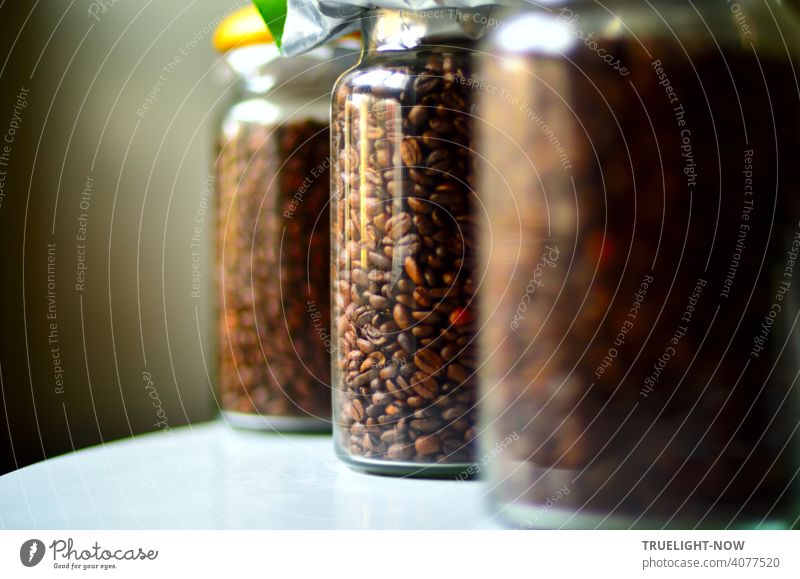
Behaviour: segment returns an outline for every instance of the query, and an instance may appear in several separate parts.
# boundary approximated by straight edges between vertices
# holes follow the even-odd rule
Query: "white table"
[[[79,529],[212,529],[223,528],[246,529],[460,529],[493,528],[498,526],[483,504],[484,487],[480,482],[403,479],[362,474],[349,469],[334,456],[330,436],[292,435],[235,431],[221,422],[179,428],[167,433],[150,434],[87,449],[38,463],[0,477],[0,528]]]

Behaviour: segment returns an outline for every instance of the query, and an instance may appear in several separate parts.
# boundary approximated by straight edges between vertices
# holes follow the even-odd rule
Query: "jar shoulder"
[[[303,95],[288,92],[284,93],[276,92],[268,95],[260,95],[237,99],[222,115],[223,126],[252,124],[272,126],[303,121],[313,121],[323,123],[329,122],[329,94],[314,95],[311,99]]]
[[[334,92],[372,92],[376,89],[384,89],[389,92],[406,90],[422,75],[432,75],[447,80],[469,68],[474,52],[457,46],[437,46],[435,47],[421,47],[404,51],[390,51],[366,55],[352,68],[340,76],[335,86]]]

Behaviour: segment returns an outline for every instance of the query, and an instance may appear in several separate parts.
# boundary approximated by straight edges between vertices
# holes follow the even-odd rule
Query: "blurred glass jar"
[[[289,430],[330,430],[330,362],[331,340],[329,332],[329,114],[330,92],[336,78],[355,62],[356,48],[345,43],[334,48],[325,46],[300,57],[279,58],[279,52],[256,9],[252,5],[233,14],[221,23],[215,34],[215,44],[232,70],[240,77],[237,96],[223,117],[217,158],[219,314],[219,379],[220,403],[224,417],[234,425],[251,428]]]
[[[341,78],[334,89],[332,147],[336,165],[332,176],[334,387],[335,436],[339,457],[355,467],[379,473],[467,476],[474,457],[477,349],[473,311],[475,288],[475,195],[471,89],[461,81],[471,76],[471,47],[485,29],[480,12],[463,12],[449,9],[423,12],[376,10],[362,20],[363,53],[359,65]]]
[[[484,449],[495,454],[489,468],[492,503],[513,525],[529,528],[786,528],[796,524],[798,501],[799,347],[797,325],[800,282],[796,269],[800,238],[800,103],[791,58],[797,58],[798,26],[784,4],[758,1],[722,2],[610,2],[574,1],[561,8],[506,12],[481,61],[481,189],[494,192],[485,199],[491,225],[481,238],[487,272],[482,299],[484,370]]]

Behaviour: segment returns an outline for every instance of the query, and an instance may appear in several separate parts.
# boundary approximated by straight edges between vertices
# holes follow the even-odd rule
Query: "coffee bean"
[[[413,197],[409,197],[407,200],[409,206],[415,213],[420,214],[427,214],[432,212],[433,208],[430,204],[426,203],[424,200]]]
[[[416,97],[420,98],[433,91],[440,86],[441,82],[436,76],[420,75],[414,83],[414,88],[416,92]]]
[[[419,436],[415,442],[415,449],[418,454],[422,456],[426,456],[440,452],[442,445],[440,437],[433,435]]]
[[[391,301],[385,297],[381,296],[373,295],[369,299],[370,305],[376,310],[383,310],[388,309],[391,305]]]
[[[389,446],[387,453],[387,457],[391,460],[399,461],[403,461],[407,460],[412,456],[413,452],[412,447],[400,443],[396,443]]]
[[[358,399],[354,399],[351,404],[353,416],[357,421],[362,421],[365,417],[365,409],[363,403]]]
[[[384,414],[385,408],[381,405],[370,404],[366,409],[366,415],[372,418],[377,418]]]
[[[374,351],[375,347],[372,343],[367,340],[359,338],[357,341],[358,348],[365,354],[368,354]]]
[[[414,357],[415,364],[422,370],[431,375],[438,375],[443,370],[444,362],[440,356],[435,351],[425,348],[418,351]]]
[[[372,379],[371,375],[369,371],[365,371],[361,373],[352,380],[352,385],[356,388],[360,388],[360,387],[368,385]]]
[[[440,421],[435,419],[415,419],[410,422],[411,428],[420,432],[430,433],[436,431],[444,424]]]
[[[404,329],[408,328],[411,323],[411,319],[409,318],[407,309],[398,303],[395,306],[393,310],[393,318],[395,322],[399,328]]]
[[[402,212],[389,219],[386,224],[386,229],[387,235],[397,238],[401,238],[408,233],[412,225],[411,218],[407,212]]]
[[[418,127],[424,123],[428,119],[429,115],[426,107],[421,105],[417,105],[412,108],[408,114],[408,120],[413,126]]]
[[[424,287],[418,287],[414,289],[413,296],[414,299],[417,304],[422,307],[429,307],[431,304],[431,302],[428,290]]]
[[[432,194],[430,198],[431,202],[435,204],[447,207],[451,207],[465,201],[464,195],[456,193],[451,193],[437,192]]]
[[[382,433],[380,437],[381,441],[385,444],[390,445],[394,444],[397,440],[397,431],[393,429],[389,429],[391,430],[386,430]]]
[[[412,328],[412,335],[417,338],[426,338],[435,335],[436,330],[433,326],[427,325],[417,325]]]
[[[443,119],[432,119],[429,123],[430,128],[435,132],[444,135],[449,135],[452,131],[452,125],[450,122]]]
[[[391,261],[384,256],[374,251],[369,253],[369,259],[371,263],[378,267],[382,269],[388,269],[391,265]]]
[[[418,409],[423,407],[426,403],[425,398],[418,396],[409,396],[406,401],[408,406],[413,409]]]
[[[409,354],[413,354],[416,350],[416,340],[408,334],[404,332],[399,334],[397,339],[399,344],[404,351]]]
[[[385,354],[381,351],[377,351],[370,354],[367,359],[371,361],[374,368],[380,368],[384,366],[386,362]]]
[[[415,259],[411,257],[407,257],[405,260],[405,270],[411,279],[415,284],[421,285],[425,283],[424,279],[420,272],[418,265]]]
[[[422,160],[420,147],[415,137],[405,137],[401,143],[401,157],[404,164],[410,167],[418,166]]]
[[[459,406],[452,406],[442,411],[442,419],[449,423],[453,422],[459,418],[466,413],[466,408]]]
[[[398,294],[395,298],[398,303],[401,304],[407,308],[413,308],[417,306],[416,302],[412,296],[407,294]]]
[[[428,399],[432,399],[436,397],[439,389],[436,381],[433,377],[420,371],[419,373],[414,374],[411,384],[412,389],[422,398]]]
[[[365,287],[369,286],[369,281],[368,274],[364,271],[360,269],[354,269],[351,274],[352,280],[360,286]]]
[[[455,381],[459,383],[465,383],[469,378],[470,374],[466,367],[456,363],[452,363],[447,366],[446,374],[448,379]]]

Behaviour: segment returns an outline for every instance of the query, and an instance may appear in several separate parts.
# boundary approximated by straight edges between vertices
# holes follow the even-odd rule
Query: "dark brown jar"
[[[338,454],[352,466],[379,473],[463,476],[474,460],[477,353],[475,316],[476,262],[475,227],[477,200],[474,179],[472,93],[463,80],[471,77],[471,47],[484,28],[472,13],[444,9],[424,12],[372,11],[363,20],[364,49],[359,65],[344,75],[334,89],[332,149],[335,160],[332,183],[333,330],[335,341],[333,368],[335,436]]]
[[[219,312],[219,403],[226,421],[246,428],[313,431],[330,429],[330,374],[329,239],[329,114],[330,90],[337,76],[354,62],[354,51],[324,47],[299,57],[281,58],[254,6],[237,12],[219,26],[215,39],[229,66],[240,76],[237,94],[222,123],[217,161]]]
[[[507,12],[482,58],[480,77],[482,188],[491,226],[481,238],[487,272],[482,301],[486,448],[502,448],[490,465],[490,488],[495,509],[514,525],[531,528],[788,528],[797,524],[800,408],[798,317],[800,310],[800,107],[796,78],[799,31],[795,18],[782,3],[748,2],[567,2],[563,8]]]

